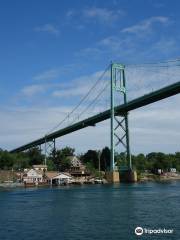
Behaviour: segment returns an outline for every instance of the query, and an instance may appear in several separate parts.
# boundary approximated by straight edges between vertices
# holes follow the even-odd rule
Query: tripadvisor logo
[[[135,234],[138,235],[142,235],[143,233],[143,228],[141,227],[136,227],[135,230]]]
[[[139,236],[143,234],[173,234],[174,230],[172,229],[166,229],[164,228],[160,229],[162,228],[154,229],[144,228],[144,229],[141,227],[136,227],[135,230],[135,234]]]

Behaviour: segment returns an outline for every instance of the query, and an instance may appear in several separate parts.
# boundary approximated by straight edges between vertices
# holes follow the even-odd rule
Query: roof
[[[51,179],[55,177],[60,174],[59,172],[55,171],[46,171],[45,174],[46,177],[47,175],[47,178]]]
[[[40,164],[42,165],[33,165],[33,168],[47,168],[47,165],[46,165]]]
[[[68,172],[63,172],[61,173],[71,177],[71,174]]]
[[[59,173],[58,175],[53,178],[54,179],[70,179],[73,177],[68,174],[63,173]]]
[[[45,173],[41,170],[35,170],[36,172],[37,173],[41,175],[43,175]]]
[[[40,170],[30,169],[28,171],[23,174],[23,176],[27,176],[28,174],[33,172],[37,175],[41,175],[42,176],[43,175],[43,171]]]
[[[45,176],[50,179],[66,178],[72,178],[71,174],[64,172],[60,172],[62,173],[55,171],[47,171],[46,173],[45,171]]]
[[[67,156],[67,159],[69,159],[71,163],[72,166],[75,167],[77,166],[78,167],[82,165],[82,164],[79,158],[75,156]]]

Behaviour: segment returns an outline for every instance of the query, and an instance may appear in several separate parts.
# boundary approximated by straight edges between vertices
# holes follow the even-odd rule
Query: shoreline
[[[154,182],[167,182],[176,181],[180,181],[180,175],[176,176],[164,176],[152,175],[153,174],[141,177],[140,178],[137,182],[137,183]],[[26,188],[24,184],[25,183],[18,183],[14,182],[16,183],[0,183],[0,189],[11,188]],[[38,188],[45,187],[40,185],[39,186],[37,185],[38,186],[33,186],[34,189],[34,187]],[[47,186],[46,184],[46,187],[58,187],[56,186],[49,186],[51,185]],[[86,184],[80,184],[83,185],[88,185]],[[97,184],[92,184],[95,185]],[[69,186],[71,185],[66,185]]]
[[[140,175],[138,182],[145,182],[152,181],[161,182],[172,181],[176,180],[174,181],[180,180],[180,174],[170,175],[163,175],[147,174],[144,174]]]

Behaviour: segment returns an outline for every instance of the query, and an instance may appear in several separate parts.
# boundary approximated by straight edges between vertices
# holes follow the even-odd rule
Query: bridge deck
[[[45,141],[45,137],[40,138],[34,141],[17,148],[9,152],[13,153],[16,152],[20,152],[39,145],[52,140],[59,137],[63,136],[86,127],[93,126],[97,123],[101,122],[110,118],[110,109],[103,112],[78,122],[72,125],[59,130],[52,133],[46,136],[46,140]],[[177,94],[180,93],[180,82],[178,82],[153,92],[140,97],[128,102],[127,104],[123,104],[116,107],[115,108],[115,114],[117,115],[121,115],[125,114],[125,113],[144,106],[150,104]]]

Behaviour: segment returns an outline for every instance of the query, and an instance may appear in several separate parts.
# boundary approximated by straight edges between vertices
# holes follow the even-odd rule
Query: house
[[[55,177],[60,173],[56,171],[46,171],[45,174],[45,178],[47,183],[52,185],[53,183],[54,185],[53,178]]]
[[[71,183],[71,182],[73,179],[71,175],[67,173],[61,173],[53,171],[47,171],[45,174],[46,181],[50,184],[53,185],[58,185]]]
[[[80,160],[81,159],[79,159],[75,156],[68,156],[67,158],[70,160],[71,164],[70,172],[71,176],[75,177],[79,177],[77,178],[81,177],[85,178],[91,174],[86,170],[86,168]]]
[[[170,168],[170,172],[172,173],[176,173],[177,172],[176,168]]]
[[[79,169],[84,170],[85,170],[85,167],[80,160],[81,159],[79,159],[75,156],[68,156],[67,159],[70,160],[71,166],[71,171],[81,170]]]
[[[40,164],[42,165],[33,165],[33,169],[39,171],[37,170],[42,171],[47,171],[47,165]]]
[[[79,167],[83,165],[80,160],[81,159],[79,159],[75,156],[68,156],[67,158],[70,160],[72,168],[73,167]]]
[[[43,171],[35,170],[36,169],[32,169],[28,170],[28,171],[24,173],[22,178],[24,183],[36,183],[34,184],[38,185],[38,183],[42,183],[43,181],[43,175],[44,175]]]
[[[60,173],[52,179],[54,180],[52,181],[56,181],[54,182],[59,185],[62,184],[67,184],[71,183],[73,179],[72,176],[66,173]]]

